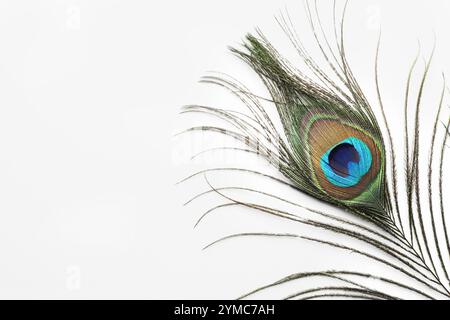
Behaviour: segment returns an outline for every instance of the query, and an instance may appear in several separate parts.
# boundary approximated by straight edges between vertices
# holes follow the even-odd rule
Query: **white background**
[[[346,266],[383,271],[383,267],[370,265],[354,255],[296,240],[236,239],[202,252],[203,246],[223,235],[238,231],[293,231],[293,225],[278,219],[231,208],[205,220],[196,230],[192,228],[197,218],[212,205],[220,203],[217,199],[185,207],[181,205],[193,195],[206,189],[204,178],[198,177],[185,184],[175,185],[178,180],[196,171],[223,163],[224,154],[189,163],[188,157],[208,145],[202,139],[173,137],[188,126],[190,116],[178,115],[182,104],[205,103],[215,106],[239,105],[224,92],[198,83],[199,78],[210,70],[222,71],[237,77],[263,95],[264,91],[256,76],[226,50],[229,45],[238,46],[245,34],[259,27],[290,57],[296,58],[274,18],[287,7],[299,27],[307,45],[314,43],[303,19],[302,1],[56,1],[0,1],[0,298],[235,298],[252,289],[294,272],[328,267],[331,262]],[[401,116],[405,81],[410,64],[417,52],[417,40],[421,41],[422,57],[429,57],[435,32],[437,45],[422,116],[425,123],[432,119],[442,85],[440,72],[450,72],[450,6],[447,1],[351,1],[348,13],[348,54],[367,96],[376,105],[373,77],[373,57],[380,24],[382,28],[380,67],[383,95],[400,153],[404,149]],[[261,161],[250,160],[252,167],[278,174]],[[322,11],[330,13],[332,1],[320,1]],[[243,161],[234,157],[224,162]],[[419,70],[424,67],[420,57]],[[425,138],[430,131],[423,129]]]

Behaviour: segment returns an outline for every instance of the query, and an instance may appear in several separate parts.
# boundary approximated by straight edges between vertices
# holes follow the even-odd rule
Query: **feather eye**
[[[362,130],[342,123],[338,120],[330,119],[315,120],[307,132],[306,141],[308,148],[312,175],[323,192],[336,199],[344,201],[357,201],[362,198],[364,203],[373,195],[374,189],[378,189],[377,183],[379,183],[378,175],[380,174],[380,169],[382,162],[382,152],[372,137]]]

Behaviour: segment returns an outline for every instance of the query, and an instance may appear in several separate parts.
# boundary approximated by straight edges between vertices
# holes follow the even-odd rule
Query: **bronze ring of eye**
[[[323,119],[318,119],[312,123],[308,132],[308,141],[311,152],[311,163],[314,175],[319,185],[324,192],[333,197],[342,200],[346,200],[353,199],[366,191],[369,186],[375,181],[382,163],[382,152],[370,135],[363,131],[337,120],[325,118]]]

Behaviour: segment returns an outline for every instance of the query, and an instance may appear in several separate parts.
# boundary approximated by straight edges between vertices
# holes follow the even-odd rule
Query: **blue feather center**
[[[321,157],[321,167],[324,174],[330,183],[336,186],[345,188],[357,185],[362,178],[370,169],[372,162],[372,156],[369,147],[362,141],[354,137],[349,137],[328,149]]]

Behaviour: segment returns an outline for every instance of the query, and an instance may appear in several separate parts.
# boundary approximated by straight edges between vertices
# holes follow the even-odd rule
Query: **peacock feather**
[[[374,66],[376,87],[380,112],[377,116],[358,83],[347,60],[344,44],[344,25],[347,2],[338,15],[336,1],[333,7],[334,41],[330,40],[323,28],[317,4],[306,1],[305,8],[318,49],[331,72],[326,72],[309,53],[297,36],[289,14],[282,15],[277,21],[306,65],[308,73],[293,67],[273,46],[260,30],[246,36],[242,47],[230,49],[257,74],[268,91],[270,98],[264,98],[252,93],[242,84],[230,76],[218,74],[203,77],[202,82],[217,85],[227,89],[241,100],[248,114],[208,106],[192,105],[184,107],[183,113],[204,113],[213,115],[232,125],[235,130],[212,126],[192,127],[185,132],[208,131],[230,136],[245,146],[234,150],[255,153],[276,168],[281,175],[277,177],[242,168],[212,168],[197,172],[181,181],[204,175],[210,189],[194,197],[188,203],[208,193],[216,193],[233,205],[245,207],[293,221],[311,227],[311,234],[253,232],[233,234],[219,239],[206,247],[227,239],[248,236],[299,238],[340,249],[349,250],[397,271],[410,281],[366,273],[362,270],[322,270],[293,274],[249,293],[245,297],[291,281],[309,278],[324,278],[334,283],[324,287],[310,286],[286,298],[310,299],[327,297],[377,299],[399,299],[387,289],[376,289],[364,283],[367,278],[377,281],[389,288],[400,288],[421,298],[437,299],[450,298],[450,244],[444,209],[443,171],[446,148],[450,134],[449,129],[450,119],[444,113],[445,80],[436,110],[436,114],[428,150],[422,151],[423,147],[419,142],[419,115],[423,92],[431,60],[427,59],[414,104],[414,117],[412,124],[409,118],[412,76],[417,64],[417,57],[413,62],[407,79],[404,110],[405,122],[405,201],[399,201],[399,194],[395,147],[382,102],[378,77],[378,45]],[[232,187],[215,188],[206,175],[213,171],[235,171],[255,174],[287,186],[323,202],[342,209],[339,216],[313,209],[256,189]],[[296,214],[260,204],[240,200],[227,194],[229,189],[253,192],[295,205],[311,215]],[[376,249],[378,255],[335,241],[325,240],[314,236],[314,229],[319,229],[365,243]],[[424,185],[420,177],[419,154],[429,151],[427,178]],[[420,188],[427,189],[429,211],[422,208],[420,198]],[[433,172],[438,167],[438,184],[433,184]],[[275,108],[278,118],[269,113],[267,108]],[[227,205],[221,205],[209,210],[200,219],[217,208]],[[431,229],[427,228],[424,220],[430,220]],[[437,132],[444,132],[441,142]],[[278,120],[282,126],[275,126]]]

